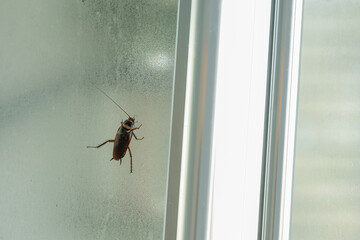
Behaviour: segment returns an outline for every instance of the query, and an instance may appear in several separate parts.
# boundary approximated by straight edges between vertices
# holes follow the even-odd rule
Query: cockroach
[[[96,87],[100,92],[101,92],[120,108],[128,117],[128,119],[123,122],[124,121],[121,121],[121,125],[118,129],[114,139],[108,140],[97,146],[87,146],[87,148],[99,148],[107,143],[112,142],[114,143],[113,150],[113,157],[109,161],[113,160],[120,161],[120,166],[122,162],[122,159],[125,155],[128,149],[129,152],[130,158],[130,173],[134,172],[133,171],[132,162],[132,154],[129,145],[133,136],[134,136],[136,140],[140,140],[144,139],[144,137],[140,138],[137,138],[134,132],[135,130],[139,129],[142,125],[142,123],[139,127],[135,127],[135,115],[134,117],[130,117],[130,116],[124,109],[102,90]]]

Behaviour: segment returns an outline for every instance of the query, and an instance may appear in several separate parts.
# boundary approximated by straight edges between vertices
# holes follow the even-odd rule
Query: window
[[[168,157],[177,19],[178,1],[120,1],[116,0],[102,1],[85,0],[69,1],[19,1],[3,0],[0,9],[0,82],[0,192],[0,239],[161,239],[163,235],[166,201]],[[131,117],[136,116],[136,126],[143,125],[135,132],[138,138],[145,137],[142,141],[131,140],[133,171],[130,175],[130,157],[127,151],[121,166],[118,161],[109,161],[112,157],[112,142],[97,149],[87,149],[86,146],[99,144],[114,137],[122,121],[129,117],[95,87],[104,91],[128,112]]]
[[[305,1],[299,96],[296,146],[291,234],[291,239],[358,239],[360,235],[359,225],[360,220],[359,155],[360,100],[359,65],[360,48],[358,43],[360,39],[358,13],[360,6],[358,1]]]

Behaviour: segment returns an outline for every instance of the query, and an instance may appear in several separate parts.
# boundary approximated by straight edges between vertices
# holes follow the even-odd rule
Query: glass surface
[[[294,182],[291,234],[291,239],[295,240],[344,239],[360,239],[360,103],[360,20],[359,16],[360,4],[358,0],[315,0],[305,1],[299,99],[298,114]]]
[[[98,1],[92,0],[63,1],[47,0],[24,1],[0,0],[0,7],[0,223],[0,239],[161,239],[163,234],[172,94],[176,28],[177,0],[139,0],[135,1],[117,0]],[[119,126],[127,117],[119,108],[95,88],[101,88],[132,116],[136,115],[136,126],[143,126],[134,132],[138,138],[145,137],[141,142],[133,138],[130,144],[133,160],[133,173],[130,175],[130,158],[127,152],[120,166],[117,161],[109,161],[112,156],[113,142],[96,149],[87,149],[87,145],[97,145],[114,137]]]

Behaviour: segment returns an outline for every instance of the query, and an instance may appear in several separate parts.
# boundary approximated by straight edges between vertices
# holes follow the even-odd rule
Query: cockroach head
[[[135,123],[135,117],[131,118],[133,117],[129,117],[128,120],[129,122],[134,123]]]
[[[131,117],[130,117],[126,120],[125,120],[123,124],[131,128],[134,127],[134,119]]]

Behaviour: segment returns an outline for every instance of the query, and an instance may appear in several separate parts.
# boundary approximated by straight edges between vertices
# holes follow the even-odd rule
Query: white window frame
[[[164,239],[236,239],[289,239],[294,149],[302,17],[303,0],[260,0],[248,1],[190,0],[179,0],[177,39],[172,116],[169,173],[168,182],[166,216],[164,227]]]

